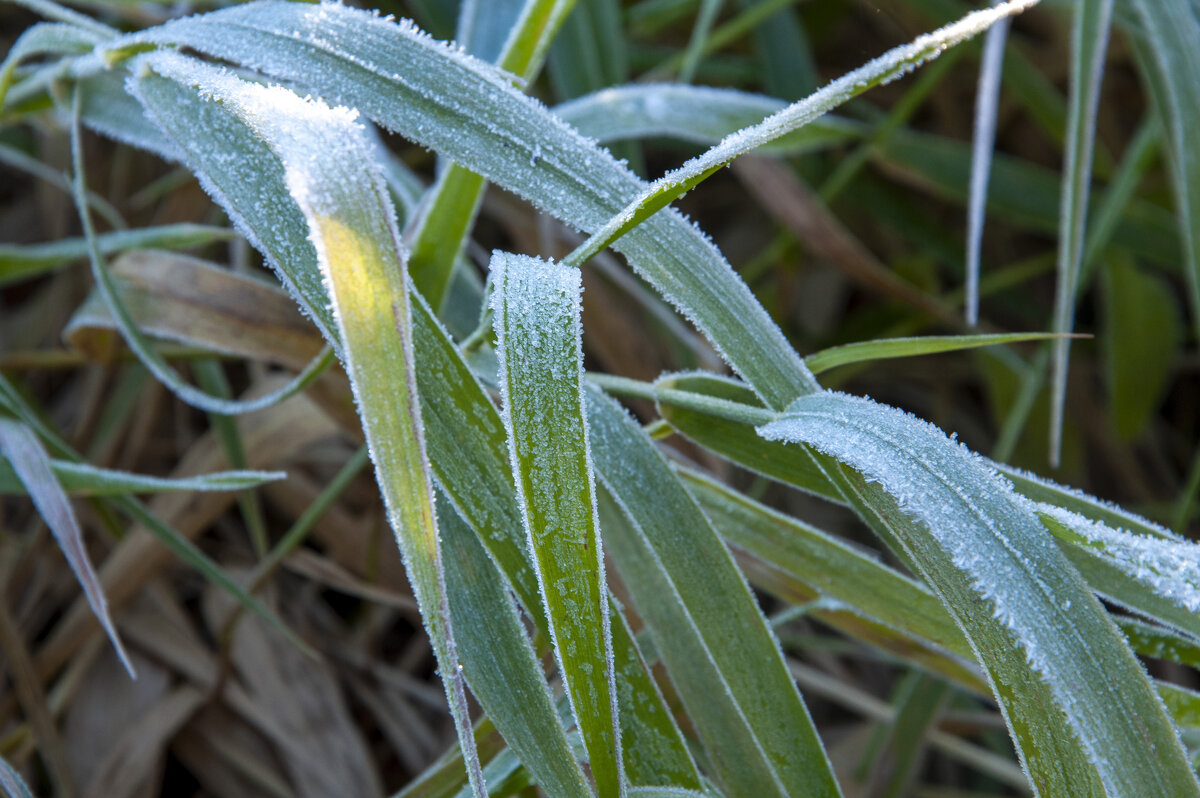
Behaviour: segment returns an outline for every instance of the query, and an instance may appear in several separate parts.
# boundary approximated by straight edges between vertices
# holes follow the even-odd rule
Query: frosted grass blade
[[[429,452],[436,478],[459,514],[468,522],[499,566],[541,634],[546,634],[545,619],[533,570],[528,561],[520,512],[514,496],[503,423],[497,410],[424,300],[411,290],[414,344],[418,360],[417,381]],[[132,88],[173,139],[186,143],[187,158],[203,184],[277,272],[284,284],[332,342],[340,347],[338,330],[322,327],[322,318],[332,322],[313,244],[308,240],[306,223],[288,192],[279,159],[247,126],[228,113],[228,109],[204,100],[185,83],[151,73],[137,75]],[[624,733],[655,737],[659,745],[630,752],[625,765],[630,778],[661,773],[679,773],[682,783],[699,783],[695,768],[670,715],[644,667],[636,658],[621,659],[621,720]],[[618,640],[627,630],[623,624],[612,625],[617,651],[635,648],[632,640]],[[222,147],[209,147],[207,137],[192,137],[192,130],[212,130]],[[249,180],[241,168],[252,163],[254,172]]]
[[[603,143],[656,136],[668,137],[704,144],[715,144],[727,136],[786,108],[788,104],[780,100],[730,89],[672,84],[632,84],[609,88],[554,106],[554,113],[583,134]],[[834,146],[859,139],[862,127],[829,113],[791,132],[760,146],[763,153],[797,154]]]
[[[83,534],[69,500],[55,476],[49,456],[39,440],[27,426],[9,418],[0,417],[0,451],[28,493],[39,513],[49,528],[81,587],[94,614],[111,642],[118,657],[131,678],[136,678],[135,670],[121,642],[115,626],[108,612],[106,599],[99,579],[92,565],[83,540]]]
[[[1060,206],[1056,297],[1053,330],[1062,335],[1073,330],[1075,307],[1085,243],[1084,236],[1089,200],[1099,94],[1112,19],[1113,0],[1084,0],[1075,6],[1072,34],[1071,84],[1068,115],[1068,122]],[[1059,338],[1053,345],[1049,458],[1052,465],[1058,466],[1061,454],[1062,427],[1065,408],[1070,338]]]
[[[473,531],[447,503],[440,503],[439,524],[443,537],[449,606],[467,680],[488,715],[535,780],[549,795],[582,798],[591,795],[560,720],[535,651],[529,641],[507,585]]]
[[[866,90],[903,76],[916,67],[934,58],[946,49],[978,34],[1000,19],[1022,11],[1035,4],[1037,0],[1012,0],[989,9],[973,12],[957,22],[894,49],[863,66],[844,75],[813,94],[752,126],[730,135],[710,150],[657,180],[566,258],[566,262],[581,264],[737,157],[804,125]]]
[[[815,375],[836,367],[856,363],[878,360],[950,352],[982,347],[1054,338],[1055,334],[1041,333],[1012,333],[1008,334],[992,334],[891,338],[857,342],[828,348],[806,356],[805,362]]]
[[[724,786],[733,794],[840,795],[823,748],[774,640],[741,574],[704,515],[644,432],[620,407],[594,389],[588,389],[587,407],[598,476],[630,522],[613,551],[614,559],[634,597],[640,614],[650,623],[661,655]]]
[[[233,240],[237,233],[227,228],[186,223],[126,230],[98,234],[97,244],[101,254],[106,256],[131,249],[159,248],[164,249],[185,249],[215,242]],[[88,258],[87,241],[80,238],[68,238],[46,243],[26,245],[0,244],[0,287],[39,276],[71,262]]]
[[[532,258],[496,252],[491,261],[492,305],[498,341],[499,377],[512,471],[561,677],[585,744],[599,797],[610,798],[624,792],[611,637],[600,534],[595,507],[595,490],[582,392],[581,309],[581,274],[576,270]]]
[[[565,126],[546,109],[514,89],[496,69],[447,48],[411,28],[341,6],[266,1],[181,20],[122,39],[119,50],[105,51],[110,60],[148,43],[185,45],[205,53],[259,69],[275,78],[307,86],[325,98],[355,108],[387,128],[431,148],[501,186],[532,200],[538,207],[585,231],[599,228],[642,190],[644,184],[610,155]],[[625,237],[619,248],[647,281],[695,322],[721,353],[773,406],[780,407],[816,384],[780,331],[709,240],[679,214],[668,211]],[[310,313],[321,319],[324,300],[318,277],[289,265]],[[280,235],[271,235],[267,249],[277,265],[296,260],[277,256]],[[288,210],[280,209],[280,225],[291,226]],[[208,174],[230,167],[211,163]]]
[[[991,159],[995,143],[996,120],[1004,53],[1009,25],[1008,18],[998,22],[988,30],[983,46],[976,98],[972,151],[972,163],[968,205],[968,223],[966,269],[966,322],[974,327],[978,320],[980,258],[985,217],[988,185],[991,171]]]
[[[227,471],[184,478],[163,478],[96,467],[91,465],[52,458],[49,462],[50,469],[65,492],[77,496],[94,496],[182,491],[223,491],[242,490],[286,478],[286,473],[248,470]],[[0,461],[0,493],[23,493],[14,471]]]
[[[353,112],[302,99],[286,89],[248,83],[220,70],[177,55],[163,53],[146,55],[136,68],[168,76],[194,89],[204,100],[221,105],[255,131],[278,156],[288,188],[304,217],[330,297],[343,348],[342,355],[355,395],[388,515],[435,652],[475,794],[486,794],[467,713],[465,692],[450,620],[433,502],[432,477],[426,457],[416,382],[408,297],[402,249],[382,174],[373,159],[374,149]]]
[[[1183,240],[1185,270],[1189,280],[1189,297],[1196,329],[1200,331],[1200,194],[1200,127],[1195,123],[1200,116],[1200,49],[1194,45],[1200,37],[1200,20],[1195,3],[1187,0],[1131,0],[1130,4],[1142,25],[1133,36],[1146,79],[1162,121],[1172,168],[1177,225]]]
[[[125,342],[147,369],[183,402],[207,412],[231,415],[249,413],[272,406],[302,390],[318,377],[334,359],[333,349],[327,347],[283,387],[257,398],[246,400],[232,400],[209,394],[190,385],[150,346],[121,300],[95,233],[86,199],[85,172],[80,124],[82,101],[82,88],[75,86],[71,146],[74,172],[73,191],[97,291],[104,300]]]
[[[460,5],[455,41],[465,50],[481,60],[492,62],[498,61],[505,44],[513,30],[527,0],[464,0]]]
[[[0,757],[0,786],[10,798],[34,798],[33,794],[15,769],[4,759]]]
[[[17,68],[22,61],[34,56],[80,54],[89,52],[99,43],[111,38],[117,32],[110,30],[103,33],[74,24],[58,23],[38,23],[23,32],[13,44],[0,65],[0,109],[4,106],[5,99]]]
[[[824,393],[801,398],[759,431],[765,438],[809,445],[847,464],[894,499],[891,511],[915,522],[891,527],[924,577],[942,596],[976,648],[1010,720],[1016,713],[1042,714],[1048,726],[1064,717],[1078,739],[1062,747],[1075,749],[1110,795],[1200,795],[1200,790],[1162,704],[1141,667],[1096,599],[1048,536],[1037,517],[984,462],[936,428],[892,408],[843,394]],[[1018,647],[1030,680],[1043,682],[1053,706],[1035,708],[1012,705],[1001,681],[1016,677],[1012,656],[993,658],[988,648],[1005,637]],[[1042,774],[1029,764],[1037,754],[1016,727],[1013,732],[1035,785]],[[889,509],[875,497],[868,503],[879,512]]]

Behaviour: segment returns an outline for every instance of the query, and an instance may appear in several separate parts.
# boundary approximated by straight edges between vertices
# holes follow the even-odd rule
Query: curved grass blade
[[[893,498],[892,512],[916,522],[892,527],[927,581],[939,591],[977,649],[1011,725],[1015,713],[1027,713],[1026,721],[1041,715],[1047,728],[1065,718],[1076,739],[1061,742],[1062,753],[1093,772],[1110,795],[1197,795],[1200,790],[1162,704],[1142,669],[1097,601],[1057,547],[1047,537],[1037,517],[983,461],[933,427],[896,410],[851,396],[827,393],[803,397],[758,432],[766,438],[808,444],[850,466]],[[1030,679],[1044,683],[1051,704],[1035,708],[1010,704],[1009,680]],[[1035,785],[1043,777],[1034,758],[1044,752],[1031,750],[1021,728],[1012,729]],[[1001,640],[1018,646],[1025,673],[1013,672],[1014,658],[994,658],[988,649]]]
[[[1087,217],[1100,86],[1105,62],[1114,0],[1084,0],[1076,5],[1072,36],[1071,82],[1066,147],[1061,191],[1058,257],[1058,272],[1053,331],[1062,334],[1071,333],[1074,323],[1074,313],[1085,244],[1084,234]],[[1054,342],[1051,388],[1051,404],[1049,458],[1052,465],[1058,466],[1061,455],[1062,427],[1065,408],[1070,339],[1063,337]]]
[[[627,519],[616,533],[606,522],[606,538],[621,540],[613,545],[613,557],[643,617],[651,627],[659,651],[722,783],[734,795],[837,795],[841,794],[822,746],[771,633],[744,580],[707,519],[641,428],[613,401],[591,388],[586,397],[597,474]]]
[[[221,105],[255,131],[277,155],[290,193],[304,216],[330,296],[343,347],[342,357],[353,387],[385,505],[436,655],[475,794],[483,796],[485,788],[473,740],[448,608],[432,490],[417,393],[408,298],[402,251],[383,177],[372,157],[374,150],[352,112],[301,99],[290,91],[247,83],[217,69],[177,55],[160,53],[144,56],[139,69],[170,76],[182,85],[192,85],[204,99]]]
[[[136,678],[135,670],[121,642],[114,624],[108,612],[106,599],[99,579],[88,556],[83,540],[83,535],[69,500],[58,481],[51,467],[51,460],[39,440],[27,426],[14,420],[0,417],[0,452],[5,458],[33,501],[39,513],[49,527],[81,587],[94,614],[111,642],[118,657],[131,678]]]
[[[1177,226],[1183,239],[1185,271],[1189,280],[1189,296],[1196,330],[1200,331],[1200,188],[1200,125],[1195,124],[1200,115],[1200,49],[1194,45],[1200,35],[1200,22],[1195,3],[1187,0],[1131,0],[1130,4],[1141,24],[1132,37],[1158,112],[1161,116],[1171,159],[1173,183],[1176,200]]]
[[[583,134],[603,143],[623,140],[661,136],[710,145],[787,107],[781,100],[729,89],[673,84],[632,84],[605,89],[555,106],[554,113]],[[860,138],[862,127],[829,113],[795,130],[763,144],[760,149],[763,153],[798,154],[836,146]]]
[[[110,30],[103,33],[74,24],[58,23],[39,23],[24,31],[12,45],[0,66],[0,109],[4,106],[5,99],[17,68],[21,61],[37,55],[63,55],[88,53],[98,44],[111,38],[117,31]]]
[[[700,9],[693,27],[689,41],[684,51],[677,78],[680,83],[691,83],[695,76],[696,70],[705,51],[705,46],[717,17],[723,4],[723,0],[701,0]]]
[[[82,89],[75,87],[72,133],[72,147],[74,175],[74,197],[84,233],[96,288],[105,301],[126,343],[146,368],[182,401],[204,411],[226,415],[244,414],[269,407],[302,390],[318,377],[334,359],[333,349],[327,347],[286,385],[266,395],[249,400],[231,400],[209,394],[185,383],[182,378],[151,346],[139,330],[128,310],[123,304],[99,246],[86,201],[85,173],[82,150],[82,138],[79,126],[82,106]]]
[[[968,205],[968,220],[966,271],[966,322],[973,327],[978,321],[980,258],[992,154],[994,149],[997,108],[999,102],[1001,75],[1009,22],[1007,18],[997,22],[987,32],[982,52],[976,99],[972,149],[972,163]]]
[[[49,462],[50,469],[65,492],[77,496],[98,496],[179,491],[227,491],[242,490],[286,478],[286,473],[249,470],[235,470],[184,478],[164,478],[95,467],[87,464],[52,458]],[[14,471],[0,461],[0,493],[24,493]]]
[[[307,86],[326,98],[355,108],[386,127],[435,150],[501,186],[526,197],[551,214],[581,229],[598,229],[646,185],[596,145],[573,132],[540,105],[513,89],[495,68],[467,58],[410,28],[341,6],[316,6],[267,0],[181,20],[122,39],[118,49],[105,51],[110,60],[148,43],[185,45],[211,55],[257,68],[273,77]],[[680,214],[662,214],[624,238],[619,248],[646,280],[694,321],[721,353],[773,406],[782,407],[798,394],[817,387],[792,347],[710,241]],[[325,300],[317,275],[305,273],[288,258],[275,257],[284,231],[267,242],[273,261],[290,271],[310,313],[320,318]],[[290,225],[289,211],[281,209],[281,224]],[[210,179],[221,165],[211,164]]]
[[[599,797],[608,798],[624,793],[611,638],[599,526],[596,518],[594,482],[583,401],[580,311],[581,274],[576,270],[532,258],[496,252],[491,262],[494,320],[498,338],[499,375],[512,469],[559,670],[586,747]]]
[[[732,134],[708,151],[653,183],[563,261],[576,265],[581,264],[739,156],[804,125],[870,88],[888,83],[937,56],[946,49],[979,33],[998,20],[1034,5],[1037,0],[1012,0],[990,9],[973,12],[958,22],[896,48],[863,66],[844,75],[808,97],[750,127]]]
[[[510,590],[473,531],[447,503],[439,514],[445,557],[447,594],[466,679],[488,715],[535,780],[549,795],[584,798],[591,795],[563,728],[535,651],[528,639],[512,599]]]
[[[186,249],[211,243],[232,240],[237,234],[228,228],[186,223],[169,225],[108,232],[96,236],[98,250],[105,256],[132,249],[158,248],[163,249]],[[46,243],[22,245],[0,244],[0,287],[38,277],[70,262],[88,259],[88,243],[83,238],[69,238]]]
[[[807,356],[804,361],[815,375],[836,367],[856,363],[885,359],[908,357],[948,352],[1020,342],[1051,339],[1057,337],[1054,333],[1014,333],[1010,334],[991,334],[894,338],[858,342],[832,347]]]
[[[33,794],[19,774],[4,758],[0,758],[0,786],[9,798],[34,798]]]

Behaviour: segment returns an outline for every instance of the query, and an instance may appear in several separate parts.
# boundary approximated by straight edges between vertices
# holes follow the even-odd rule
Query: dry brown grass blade
[[[239,421],[250,468],[276,467],[285,463],[304,447],[334,433],[337,428],[306,396],[298,395],[268,410],[240,417]],[[100,569],[101,581],[114,612],[129,601],[161,569],[172,560],[172,554],[148,531],[138,526],[119,544]],[[224,513],[236,498],[230,493],[180,494],[157,495],[149,504],[149,509],[183,536],[192,539]],[[34,658],[40,678],[48,679],[61,668],[79,646],[98,629],[83,602],[75,602]],[[173,476],[193,475],[227,467],[223,449],[213,433],[206,433],[186,454],[172,472]]]
[[[878,295],[895,300],[927,313],[957,329],[963,327],[963,321],[954,310],[896,275],[882,263],[829,211],[815,194],[797,178],[785,164],[773,159],[758,157],[747,157],[735,162],[732,168],[747,190],[771,216],[797,236],[810,252],[833,263],[844,271],[848,277],[863,288]]]
[[[210,349],[227,355],[271,361],[297,369],[305,368],[325,344],[314,326],[301,316],[294,301],[286,293],[264,281],[241,275],[195,258],[165,251],[133,251],[123,255],[112,264],[111,273],[119,280],[122,299],[144,332],[158,338],[184,343],[204,342]],[[101,360],[111,355],[113,346],[120,343],[112,317],[100,297],[92,295],[78,310],[62,334],[69,344]]]
[[[172,751],[210,794],[227,798],[292,798],[294,793],[282,768],[268,743],[257,733],[222,706],[212,705],[203,709],[172,743]]]

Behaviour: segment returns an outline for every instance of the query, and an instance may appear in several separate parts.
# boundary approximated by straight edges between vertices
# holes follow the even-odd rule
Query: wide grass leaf
[[[606,798],[623,793],[620,746],[607,593],[582,392],[581,309],[581,277],[578,270],[528,257],[494,253],[491,268],[503,412],[517,494],[561,675],[586,747],[599,796]]]
[[[283,88],[247,83],[223,71],[177,55],[160,53],[145,56],[139,69],[168,76],[176,85],[187,86],[252,129],[275,155],[292,198],[302,214],[331,298],[332,311],[343,345],[342,358],[353,387],[384,502],[437,658],[475,793],[482,795],[486,791],[474,751],[463,680],[451,628],[432,490],[432,476],[426,456],[417,391],[405,268],[393,211],[381,171],[373,158],[375,150],[352,112],[303,99]],[[143,99],[160,117],[169,112],[144,93]]]
[[[590,389],[587,402],[597,474],[627,521],[611,517],[616,529],[605,526],[616,564],[655,637],[658,649],[723,785],[734,795],[840,795],[824,750],[772,636],[744,580],[708,520],[644,432],[614,401]]]
[[[1161,701],[1111,620],[1049,536],[1031,508],[985,463],[939,430],[900,411],[843,394],[823,393],[801,398],[758,432],[768,439],[807,444],[853,468],[894,500],[893,511],[916,523],[891,526],[899,542],[926,580],[938,591],[975,646],[993,681],[997,697],[1010,715],[1019,710],[1027,721],[1041,714],[1047,727],[1064,718],[1076,739],[1062,742],[1063,753],[1090,768],[1110,795],[1196,795],[1200,790]],[[1034,708],[1008,704],[1007,680],[1042,681],[1052,704]],[[1015,727],[1014,736],[1035,784],[1042,780],[1028,739]],[[1013,656],[991,660],[990,648],[1005,638],[1019,647],[1023,667],[1017,673]],[[889,509],[874,498],[867,502],[882,513]]]

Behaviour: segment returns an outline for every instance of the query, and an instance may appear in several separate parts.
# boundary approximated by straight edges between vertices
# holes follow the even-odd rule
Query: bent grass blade
[[[145,56],[137,69],[166,76],[195,90],[205,100],[218,104],[255,131],[277,156],[290,193],[304,217],[330,297],[343,348],[342,357],[353,388],[385,505],[435,652],[475,795],[486,794],[467,712],[465,691],[450,621],[428,463],[417,396],[409,304],[402,251],[384,181],[372,157],[374,150],[352,112],[305,100],[283,88],[248,83],[218,69],[172,54],[158,53]]]

